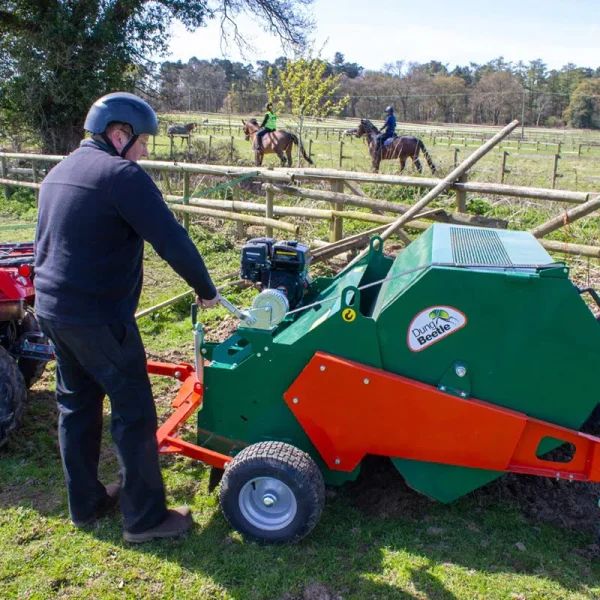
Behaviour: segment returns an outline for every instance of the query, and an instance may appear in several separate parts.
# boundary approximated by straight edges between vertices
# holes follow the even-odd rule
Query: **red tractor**
[[[34,273],[34,258],[33,243],[9,243],[0,245],[0,447],[5,443],[9,435],[15,428],[23,412],[27,391],[42,375],[46,362],[53,359],[53,351],[50,343],[40,330],[33,311],[34,301],[33,277]]]

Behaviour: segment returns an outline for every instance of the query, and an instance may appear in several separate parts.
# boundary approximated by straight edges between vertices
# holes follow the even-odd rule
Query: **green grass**
[[[579,599],[600,597],[600,565],[585,553],[595,533],[573,531],[527,519],[519,507],[494,501],[483,507],[473,495],[447,506],[409,495],[405,513],[401,506],[390,512],[372,511],[356,500],[361,493],[360,484],[328,490],[325,512],[315,531],[297,546],[268,546],[246,542],[228,526],[219,510],[216,493],[208,494],[208,471],[202,464],[177,456],[161,456],[170,505],[190,504],[196,523],[194,531],[179,540],[160,541],[137,547],[123,543],[119,516],[102,519],[91,533],[77,532],[69,524],[56,432],[56,410],[52,398],[54,378],[50,370],[30,393],[24,422],[8,446],[0,450],[0,599],[35,599],[64,598],[80,599],[145,598],[268,600],[472,599]],[[175,362],[193,359],[189,306],[191,297],[138,322],[150,356]],[[239,267],[239,242],[234,242],[234,225],[212,220],[194,223],[191,233],[216,281]],[[145,283],[140,308],[150,307],[188,288],[150,248],[146,248]],[[511,218],[511,226],[532,226],[544,220],[551,207],[471,199],[469,211]],[[2,201],[0,193],[1,223],[31,223],[32,195]],[[166,378],[152,377],[160,420],[168,416],[177,385]],[[118,469],[108,436],[108,408],[100,475],[105,483],[116,479]],[[569,233],[576,241],[597,240],[598,222],[592,216],[575,224]],[[364,186],[370,196],[413,202],[417,197],[403,188]],[[230,318],[223,308],[201,313],[208,335],[215,337],[221,324]],[[598,270],[597,262],[567,259],[581,280]],[[236,305],[248,306],[255,291],[230,289],[225,294]],[[327,238],[328,223],[318,221],[303,231],[304,239]],[[0,231],[0,241],[32,239],[33,229]],[[345,221],[345,233],[349,234],[369,226]],[[451,205],[452,196],[438,199],[439,206]],[[192,418],[185,435],[193,440],[194,430]],[[261,229],[253,228],[248,233],[262,235]]]

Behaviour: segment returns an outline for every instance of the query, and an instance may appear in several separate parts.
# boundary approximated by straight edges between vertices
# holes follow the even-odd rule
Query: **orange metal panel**
[[[473,399],[463,399],[441,392],[436,388],[400,376],[318,352],[285,394],[285,399],[330,469],[352,471],[366,454],[371,454],[500,471],[511,471],[571,479],[600,480],[600,439],[537,420],[518,412]],[[555,463],[536,458],[536,451],[540,442],[546,436],[573,443],[576,447],[576,455],[570,463]]]

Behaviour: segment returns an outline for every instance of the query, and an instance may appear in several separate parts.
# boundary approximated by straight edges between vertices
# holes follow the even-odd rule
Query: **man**
[[[394,115],[394,111],[393,106],[388,106],[385,110],[387,116],[383,126],[380,131],[379,135],[377,137],[377,148],[378,152],[382,150],[384,142],[388,139],[395,137],[396,119]]]
[[[257,150],[262,151],[262,137],[268,133],[275,131],[277,126],[277,115],[273,111],[273,104],[270,102],[266,104],[266,112],[262,122],[258,131],[256,137]]]
[[[54,342],[57,365],[56,384],[59,413],[59,440],[68,493],[71,522],[78,528],[92,528],[97,518],[116,508],[119,502],[124,519],[124,539],[135,543],[178,535],[194,525],[188,506],[167,510],[156,441],[157,417],[147,372],[145,352],[134,317],[141,290],[144,240],[197,292],[196,302],[205,309],[218,303],[219,296],[197,249],[164,202],[159,189],[136,162],[147,155],[149,136],[158,133],[158,121],[153,109],[139,97],[126,93],[112,93],[97,100],[90,109],[83,127],[93,135],[49,173],[41,186],[35,248],[36,311],[42,331]],[[121,485],[104,486],[98,479],[103,399],[107,394],[111,404],[111,432],[121,469]]]

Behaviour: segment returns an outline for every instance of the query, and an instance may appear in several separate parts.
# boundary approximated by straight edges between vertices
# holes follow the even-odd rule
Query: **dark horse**
[[[189,135],[191,131],[196,127],[195,123],[190,123],[183,125],[173,125],[169,126],[166,133],[172,137],[176,135],[181,135],[181,142],[183,145],[184,137]]]
[[[436,174],[437,170],[433,162],[422,141],[418,137],[407,136],[397,137],[378,151],[377,148],[377,140],[378,130],[374,124],[370,121],[365,119],[361,119],[359,128],[346,131],[347,135],[354,135],[359,138],[365,136],[372,159],[372,172],[378,172],[381,160],[399,159],[401,172],[405,169],[406,159],[410,157],[418,171],[422,173],[422,166],[418,157],[421,150],[433,174]]]
[[[281,167],[286,166],[286,157],[284,151],[287,156],[287,166],[292,166],[292,151],[294,143],[298,145],[305,160],[312,166],[313,162],[305,151],[301,141],[296,135],[284,130],[278,130],[270,132],[263,136],[262,141],[262,150],[256,149],[256,134],[260,127],[256,119],[251,119],[247,121],[242,120],[244,127],[244,132],[247,142],[251,137],[255,153],[256,166],[261,166],[263,160],[264,154],[275,153],[279,158],[281,162]]]

